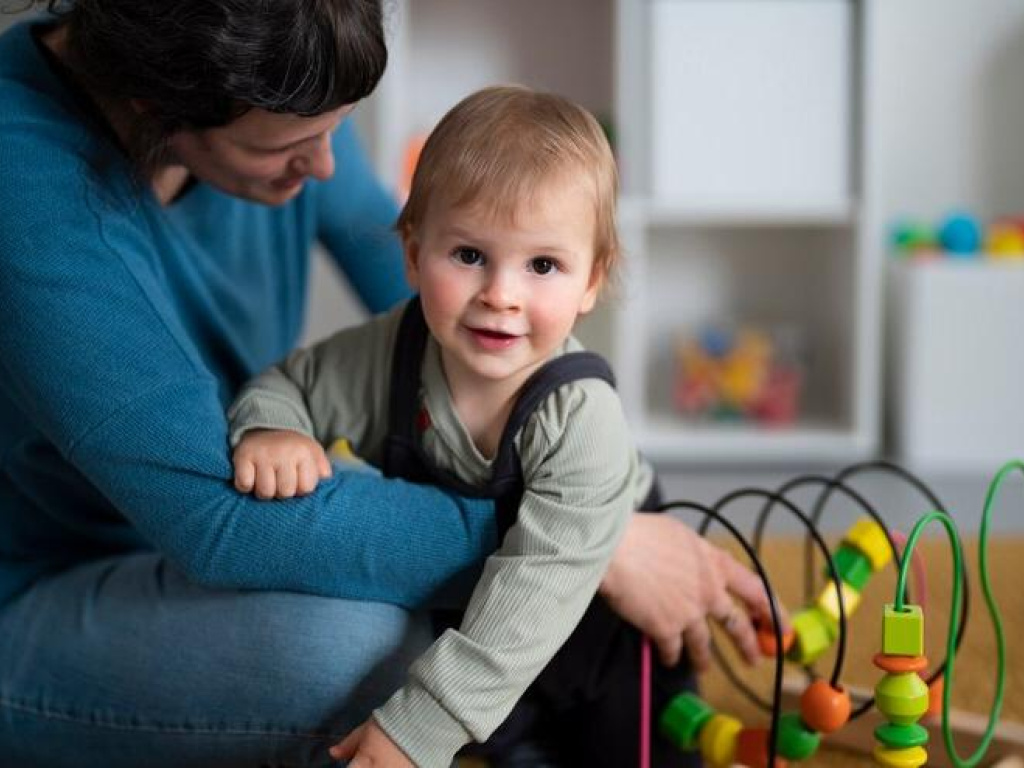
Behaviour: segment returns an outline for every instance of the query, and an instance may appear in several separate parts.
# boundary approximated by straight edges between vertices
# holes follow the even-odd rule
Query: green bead
[[[885,746],[891,749],[906,749],[911,747],[927,745],[929,738],[929,734],[926,728],[916,723],[908,724],[886,723],[877,727],[874,732],[875,738]]]
[[[927,710],[929,702],[928,686],[917,673],[886,673],[875,687],[876,708],[889,720],[900,725],[914,724]]]
[[[905,604],[902,612],[897,612],[892,604],[886,604],[884,609],[883,630],[883,653],[887,655],[916,656],[924,655],[924,617],[920,606],[909,604]]]
[[[698,736],[701,729],[715,714],[715,710],[695,694],[685,692],[674,697],[662,713],[659,723],[662,734],[684,751],[692,751],[698,749]]]
[[[786,657],[800,664],[809,664],[826,652],[838,634],[838,628],[835,621],[819,608],[815,606],[799,612],[792,619],[792,626],[795,636],[795,640]]]
[[[779,720],[778,741],[778,752],[780,756],[792,760],[802,760],[808,758],[816,752],[820,744],[821,737],[819,733],[809,729],[803,722],[799,714],[794,712],[789,712],[781,715]]]
[[[842,544],[832,557],[840,579],[851,586],[859,592],[863,591],[864,586],[870,578],[873,572],[870,560],[854,547],[848,544]],[[824,570],[824,576],[830,579],[830,574],[826,563]]]

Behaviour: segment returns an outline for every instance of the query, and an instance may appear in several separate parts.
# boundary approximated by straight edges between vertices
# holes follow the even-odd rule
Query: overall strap
[[[389,400],[389,435],[414,438],[416,418],[419,408],[419,394],[422,364],[428,337],[428,330],[423,313],[419,296],[415,296],[408,303],[402,316],[392,357]]]
[[[600,379],[615,387],[615,378],[608,363],[600,356],[593,352],[581,351],[566,354],[551,360],[535,372],[524,385],[508,419],[500,441],[495,461],[491,483],[499,490],[507,484],[512,482],[511,478],[521,478],[522,472],[520,459],[514,444],[515,437],[542,402],[561,386],[582,379]]]

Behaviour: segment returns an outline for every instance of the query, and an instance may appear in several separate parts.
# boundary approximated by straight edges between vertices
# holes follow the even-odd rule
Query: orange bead
[[[759,647],[764,656],[771,658],[776,656],[776,645],[773,625],[762,625],[758,624],[756,636]],[[795,638],[795,631],[791,628],[782,633],[783,649],[783,654],[787,653],[791,647]]]
[[[877,653],[873,658],[873,664],[886,672],[893,673],[922,672],[927,668],[928,662],[926,656],[902,656]]]
[[[748,768],[768,768],[768,730],[763,728],[756,729],[743,729],[737,739],[735,757],[734,762]],[[776,757],[773,768],[786,768],[789,764],[784,758]]]
[[[844,689],[835,689],[825,680],[815,680],[802,694],[800,702],[800,714],[803,721],[809,728],[822,733],[831,733],[842,727],[849,719],[851,712],[851,702],[848,692]]]
[[[941,721],[942,714],[944,687],[944,677],[940,676],[933,681],[929,686],[929,705],[926,716],[930,718],[934,717],[936,720]]]

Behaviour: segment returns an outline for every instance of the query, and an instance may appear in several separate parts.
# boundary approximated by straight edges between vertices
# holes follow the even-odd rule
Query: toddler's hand
[[[257,497],[263,499],[283,499],[311,493],[321,479],[329,478],[332,472],[330,463],[322,447],[314,440],[300,433],[286,430],[269,430],[257,429],[246,433],[233,451],[233,460],[236,489],[244,494],[254,492]]]
[[[336,760],[349,759],[349,768],[415,768],[414,764],[409,760],[372,718],[347,735],[344,739],[329,750],[331,757]]]

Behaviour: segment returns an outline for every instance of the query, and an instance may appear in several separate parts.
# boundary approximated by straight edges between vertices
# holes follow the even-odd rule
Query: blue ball
[[[940,241],[944,249],[952,255],[961,256],[969,256],[980,252],[982,238],[981,228],[976,218],[964,213],[954,213],[947,217],[940,230]]]
[[[709,356],[716,358],[720,358],[724,357],[730,353],[733,347],[735,342],[733,334],[729,329],[720,327],[705,327],[700,335],[700,345]]]

